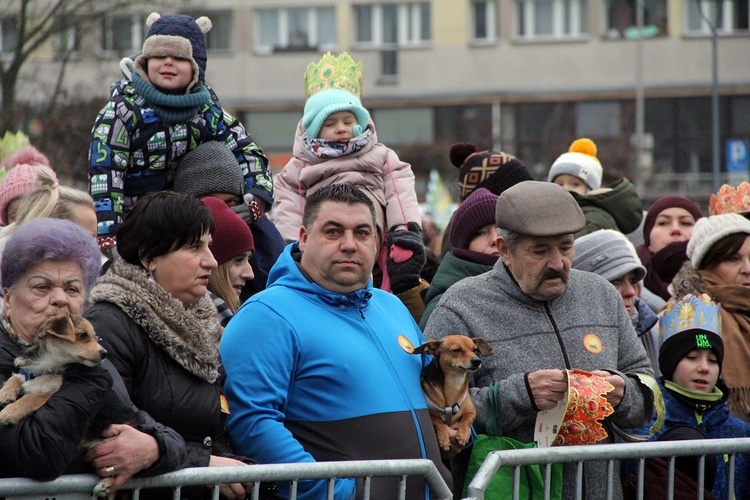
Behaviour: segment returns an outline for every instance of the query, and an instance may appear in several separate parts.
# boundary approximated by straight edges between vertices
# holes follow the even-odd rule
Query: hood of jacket
[[[443,259],[440,264],[425,296],[425,304],[437,296],[441,295],[452,285],[458,281],[469,276],[475,276],[492,270],[493,266],[474,263],[455,256],[452,252],[448,252]]]
[[[218,320],[217,310],[210,297],[206,294],[187,307],[158,284],[150,280],[146,270],[128,263],[121,259],[116,259],[105,274],[101,276],[92,290],[89,299],[90,303],[109,302],[118,306],[138,325],[143,329],[150,339],[175,361],[189,372],[211,383],[215,382],[219,376],[219,356],[213,340],[218,337],[221,327]]]
[[[315,283],[304,274],[299,264],[300,253],[297,241],[287,245],[270,271],[266,289],[271,289],[276,286],[286,287],[296,290],[314,302],[322,302],[331,306],[340,307],[352,306],[357,308],[361,311],[365,311],[369,304],[373,287],[370,279],[365,287],[350,293],[344,294],[328,290]]]
[[[643,217],[643,211],[641,203],[634,186],[629,180],[623,178],[613,184],[608,188],[592,191],[583,196],[573,193],[582,209],[587,206],[597,207],[612,215],[619,229],[624,235],[637,230]]]

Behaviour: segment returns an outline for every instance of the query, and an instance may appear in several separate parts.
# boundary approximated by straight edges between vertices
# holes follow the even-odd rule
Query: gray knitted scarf
[[[150,279],[145,269],[128,263],[121,259],[116,259],[105,274],[101,276],[92,290],[89,299],[90,303],[109,302],[118,306],[139,326],[143,329],[148,337],[177,363],[189,372],[211,383],[218,379],[219,356],[213,339],[218,338],[221,327],[218,321],[217,310],[209,296],[205,295],[187,307],[158,284]]]

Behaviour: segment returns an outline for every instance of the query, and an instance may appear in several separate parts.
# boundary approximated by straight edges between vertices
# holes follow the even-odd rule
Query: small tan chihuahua
[[[421,384],[428,406],[440,448],[446,451],[450,450],[450,439],[445,425],[450,426],[458,421],[457,441],[462,446],[468,443],[471,436],[471,426],[476,417],[475,407],[469,395],[468,374],[480,369],[481,361],[478,355],[491,356],[494,349],[482,338],[472,338],[462,335],[450,335],[437,340],[431,340],[413,350],[413,354],[432,354],[434,358],[422,374]]]

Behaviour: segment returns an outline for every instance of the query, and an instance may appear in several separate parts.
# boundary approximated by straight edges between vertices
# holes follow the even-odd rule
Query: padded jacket
[[[78,446],[99,409],[99,405],[105,393],[114,389],[127,401],[127,391],[113,365],[106,360],[99,367],[90,368],[77,365],[67,371],[61,388],[38,410],[14,426],[0,426],[0,477],[26,477],[38,480],[51,480],[63,474],[90,473],[95,472],[84,460]],[[141,411],[144,421],[138,428],[156,439],[160,452],[160,459],[151,467],[138,475],[157,475],[187,466],[184,440],[174,431],[156,422]],[[14,370],[13,361],[24,349],[0,326],[0,386],[11,376]]]

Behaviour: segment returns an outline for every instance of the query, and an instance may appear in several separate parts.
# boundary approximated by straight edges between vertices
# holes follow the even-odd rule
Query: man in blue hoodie
[[[409,312],[395,295],[373,288],[370,277],[382,239],[376,228],[372,201],[356,187],[333,184],[312,194],[307,200],[298,242],[288,245],[270,272],[267,289],[253,296],[238,311],[228,325],[221,340],[220,352],[227,375],[225,387],[229,410],[227,425],[234,449],[263,463],[282,463],[351,460],[431,458],[450,485],[450,476],[440,459],[440,453],[420,385],[423,360],[410,352],[425,340]],[[399,485],[397,478],[372,479],[371,498],[397,498]],[[301,481],[298,486],[298,499],[325,498],[326,481]],[[360,491],[354,478],[336,481],[335,499],[348,499]],[[423,478],[410,478],[407,483],[407,499],[430,498]],[[280,494],[288,495],[288,485],[282,484]]]

